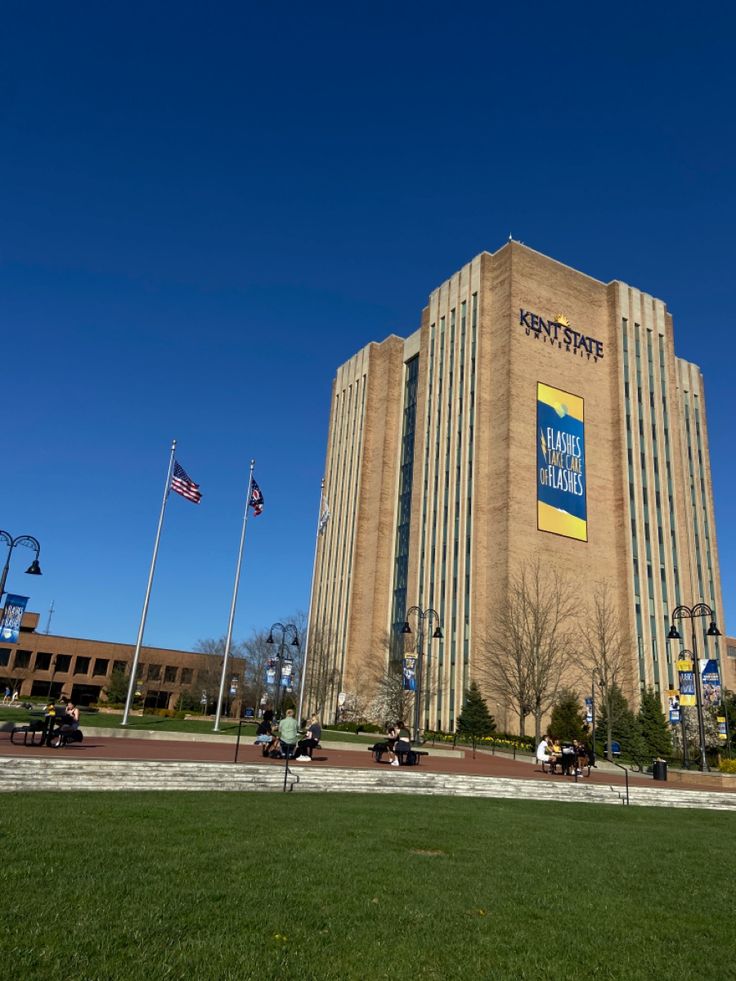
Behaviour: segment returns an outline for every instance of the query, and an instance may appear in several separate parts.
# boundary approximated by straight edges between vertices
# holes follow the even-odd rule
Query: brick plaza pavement
[[[168,741],[163,739],[123,738],[96,735],[94,729],[87,729],[83,742],[59,749],[13,745],[7,732],[0,733],[0,754],[5,756],[34,757],[64,757],[94,760],[133,760],[207,762],[234,762],[235,746],[233,742]],[[470,750],[459,750],[451,757],[432,756],[431,744],[425,747],[429,753],[418,767],[391,768],[387,763],[376,763],[364,745],[353,750],[331,748],[329,743],[316,752],[312,763],[292,763],[293,768],[341,767],[390,771],[395,768],[403,773],[428,772],[533,780],[557,783],[573,782],[573,778],[542,773],[538,765],[524,760],[515,760],[509,756],[478,752],[474,760]],[[580,778],[583,783],[617,786],[624,784],[624,774],[606,765],[592,770],[590,778]],[[271,766],[283,765],[277,760],[265,759],[250,739],[240,743],[238,762]],[[687,789],[715,790],[707,775],[700,780],[693,774]],[[653,786],[651,776],[630,774],[630,786]]]

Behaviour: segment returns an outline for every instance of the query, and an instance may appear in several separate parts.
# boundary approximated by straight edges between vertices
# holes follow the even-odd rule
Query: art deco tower
[[[365,690],[389,656],[390,644],[413,604],[438,610],[444,636],[426,651],[427,690],[421,724],[451,731],[474,668],[474,649],[494,628],[494,616],[516,568],[532,558],[560,574],[583,603],[596,583],[608,582],[615,607],[632,638],[630,666],[632,688],[651,685],[662,694],[675,685],[677,652],[666,643],[670,612],[677,604],[703,601],[722,611],[703,385],[700,369],[675,356],[672,318],[662,301],[616,280],[605,284],[512,241],[493,254],[481,253],[433,291],[414,334],[369,344],[338,369],[333,388],[326,463],[326,493],[333,516],[320,543],[312,595],[312,624],[328,638],[334,679],[323,710],[332,715],[339,691]],[[720,657],[720,640],[704,636],[700,656]],[[503,721],[505,706],[491,705]]]

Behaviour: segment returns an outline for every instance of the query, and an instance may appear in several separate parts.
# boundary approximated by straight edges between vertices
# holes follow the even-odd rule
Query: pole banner
[[[677,665],[679,676],[680,706],[695,706],[697,703],[695,683],[695,675],[693,669],[693,662],[689,660],[678,660]]]
[[[669,715],[669,723],[673,725],[680,723],[680,699],[678,691],[674,689],[670,689],[667,693],[668,697]]]
[[[727,741],[726,716],[718,716],[717,721],[718,739],[722,741]]]
[[[591,724],[593,720],[593,701],[592,697],[587,697],[584,699],[585,705],[585,720],[586,724]]]
[[[699,659],[699,666],[701,674],[701,688],[703,699],[704,706],[715,706],[721,702],[721,688],[718,665],[717,661],[713,659]]]
[[[412,691],[416,691],[416,668],[417,656],[406,656],[403,660],[403,671],[402,686],[403,690]]]
[[[586,465],[584,422],[584,400],[580,397],[538,382],[537,387],[537,507],[538,529],[581,541],[587,542]]]
[[[274,661],[269,661],[267,665],[265,674],[266,680],[266,684],[270,686],[275,684],[276,680],[276,669]]]
[[[2,619],[0,622],[0,640],[14,644],[18,642],[22,618],[24,612],[29,599],[28,597],[11,594],[6,594],[5,606]]]
[[[290,689],[292,684],[293,660],[284,660],[282,664],[281,679],[281,687],[285,689]]]

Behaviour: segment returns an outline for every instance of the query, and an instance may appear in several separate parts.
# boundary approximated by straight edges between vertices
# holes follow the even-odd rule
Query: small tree
[[[202,708],[201,701],[201,696],[194,688],[188,688],[181,691],[177,700],[176,705],[177,710],[190,713],[201,712]]]
[[[640,763],[646,759],[648,752],[646,745],[642,737],[641,730],[637,716],[631,711],[629,704],[618,685],[613,685],[607,690],[600,716],[600,724],[602,729],[608,733],[606,754],[608,759],[612,759],[612,746],[613,740],[619,742],[626,756]]]
[[[473,756],[475,758],[476,739],[491,735],[496,729],[495,721],[488,709],[486,702],[483,698],[476,683],[472,681],[470,687],[466,692],[462,709],[457,721],[457,730],[458,734],[471,736],[472,740]]]
[[[566,689],[561,692],[552,710],[550,725],[550,731],[556,738],[567,741],[584,739],[586,732],[579,698],[572,690]]]
[[[640,732],[648,756],[657,757],[668,757],[672,751],[672,743],[669,725],[662,709],[659,698],[651,688],[647,688],[642,694],[638,718]]]
[[[129,674],[123,670],[117,669],[112,672],[109,680],[105,688],[106,701],[114,705],[126,703],[129,681]]]

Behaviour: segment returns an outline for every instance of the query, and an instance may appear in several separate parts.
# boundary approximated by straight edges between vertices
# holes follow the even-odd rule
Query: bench
[[[536,762],[541,765],[542,772],[554,775],[558,772],[558,767],[560,775],[565,775],[560,761],[553,762],[549,760],[544,760],[537,757]],[[581,766],[581,774],[583,770],[587,770],[586,776],[590,778],[590,774],[592,763],[588,762]],[[575,776],[575,766],[573,765],[567,775]]]
[[[44,718],[21,726],[16,726],[11,730],[10,740],[12,744],[20,745],[22,739],[23,746],[40,746],[44,745],[55,748],[61,748],[72,742],[82,742],[83,736],[81,729],[70,730],[54,729],[53,719]]]
[[[22,735],[22,744],[26,746],[30,745],[35,746],[42,745],[47,737],[46,724],[44,720],[39,721],[20,726],[16,726],[12,729],[10,737],[11,743],[18,745],[20,744],[20,738]]]
[[[396,755],[400,765],[406,766],[419,765],[421,758],[429,756],[429,752],[412,748],[408,751],[397,751]],[[383,756],[387,751],[385,744],[379,743],[368,747],[368,751],[372,753],[376,762],[381,762]]]

